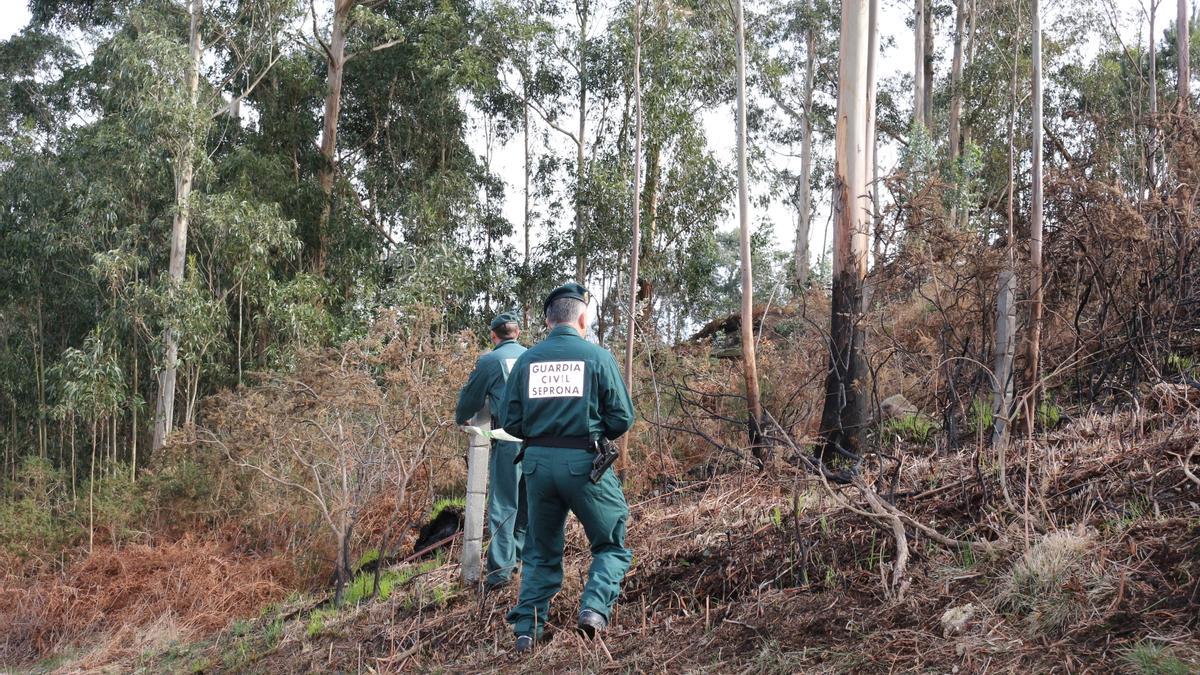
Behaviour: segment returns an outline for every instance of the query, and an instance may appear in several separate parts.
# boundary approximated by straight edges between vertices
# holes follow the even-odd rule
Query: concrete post
[[[482,576],[482,542],[490,456],[490,440],[479,434],[469,433],[467,490],[465,499],[464,536],[461,564],[464,584],[468,586],[476,584]],[[490,430],[491,417],[489,408],[486,404],[469,423],[485,432]]]

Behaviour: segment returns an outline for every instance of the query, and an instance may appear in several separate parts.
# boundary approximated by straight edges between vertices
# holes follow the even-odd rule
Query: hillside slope
[[[570,527],[564,591],[554,601],[549,638],[528,659],[514,656],[504,614],[515,600],[515,587],[484,597],[459,585],[457,564],[426,564],[413,578],[398,577],[387,600],[363,601],[338,612],[317,609],[315,600],[282,603],[203,642],[180,643],[107,665],[114,670],[236,672],[377,671],[542,672],[618,670],[624,672],[877,672],[935,670],[941,672],[1193,672],[1200,664],[1200,485],[1187,475],[1184,463],[1200,442],[1200,412],[1157,412],[1083,417],[1031,447],[1028,456],[1009,462],[1007,489],[1015,510],[1007,504],[989,454],[971,451],[932,463],[911,447],[895,488],[895,504],[918,522],[974,546],[947,547],[907,527],[909,558],[902,597],[886,582],[896,554],[890,531],[835,500],[815,479],[783,461],[769,476],[745,469],[632,497],[629,542],[636,554],[613,625],[602,641],[585,642],[571,630],[587,559],[581,530]]]

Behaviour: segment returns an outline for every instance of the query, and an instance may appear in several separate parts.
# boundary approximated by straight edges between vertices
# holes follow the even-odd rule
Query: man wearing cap
[[[586,340],[588,292],[581,286],[570,282],[552,291],[543,305],[549,336],[519,357],[509,378],[501,417],[506,431],[525,440],[522,468],[528,499],[528,531],[524,549],[519,602],[506,618],[514,626],[517,652],[528,652],[542,633],[552,597],[561,589],[564,528],[568,511],[574,513],[584,527],[593,559],[580,602],[578,627],[588,638],[605,628],[633,554],[624,545],[628,508],[618,478],[607,468],[596,483],[589,478],[595,456],[592,442],[600,438],[616,439],[631,427],[635,413],[615,360],[608,351]]]
[[[525,485],[517,458],[520,446],[515,442],[493,440],[489,462],[488,523],[491,539],[487,552],[485,585],[490,589],[498,588],[508,583],[521,555],[526,529],[526,506]],[[487,404],[492,415],[492,428],[500,427],[497,422],[504,399],[505,383],[516,361],[527,350],[515,341],[520,333],[518,318],[512,313],[501,313],[490,324],[490,336],[495,349],[480,357],[459,396],[456,409],[456,424],[464,425]]]

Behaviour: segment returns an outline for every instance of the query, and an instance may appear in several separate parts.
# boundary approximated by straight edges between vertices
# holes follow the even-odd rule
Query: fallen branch
[[[1200,477],[1191,471],[1190,466],[1192,458],[1200,452],[1200,443],[1198,443],[1187,455],[1181,462],[1183,471],[1187,478],[1200,487]]]

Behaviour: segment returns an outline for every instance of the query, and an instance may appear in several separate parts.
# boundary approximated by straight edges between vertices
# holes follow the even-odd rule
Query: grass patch
[[[997,601],[999,609],[1022,619],[1029,634],[1034,637],[1059,635],[1063,628],[1095,612],[1095,608],[1114,592],[1114,586],[1099,564],[1091,535],[1068,532],[1055,532],[1047,535],[1013,564],[1007,575],[1000,580]]]
[[[1200,377],[1200,366],[1193,358],[1176,353],[1172,353],[1167,356],[1166,363],[1167,369],[1174,371],[1182,375],[1187,375],[1193,377]]]
[[[911,414],[888,420],[883,425],[884,432],[898,437],[902,440],[919,444],[928,444],[939,427],[934,421],[920,414]]]
[[[435,502],[430,513],[430,520],[436,519],[445,509],[450,508],[465,509],[465,496],[456,496],[439,499]]]
[[[1145,675],[1186,675],[1197,672],[1200,664],[1191,663],[1182,659],[1171,652],[1170,648],[1163,645],[1144,640],[1123,653],[1120,658],[1135,672]]]
[[[410,566],[400,570],[391,570],[381,571],[377,597],[381,600],[388,600],[395,589],[407,584],[416,577],[430,572],[445,564],[445,554],[439,551],[434,558],[415,566]],[[374,571],[359,573],[346,587],[343,596],[343,606],[355,606],[371,599],[375,578]],[[329,621],[337,616],[339,612],[338,607],[326,606],[314,610],[309,614],[305,633],[312,638],[324,631]],[[268,643],[272,642],[270,634],[273,629],[282,632],[281,623],[277,629],[273,623],[268,629]]]
[[[994,425],[994,415],[991,404],[987,399],[975,398],[972,402],[968,415],[969,423],[972,429],[976,434],[980,434],[984,433]]]
[[[331,607],[326,607],[313,610],[308,617],[306,628],[306,635],[311,638],[320,634],[325,630],[328,620],[336,617],[338,613],[337,608]]]
[[[380,553],[378,548],[371,548],[362,554],[362,555],[352,569],[359,570],[379,560]]]
[[[1062,419],[1062,409],[1050,400],[1042,400],[1038,405],[1036,413],[1038,422],[1043,429],[1052,429],[1056,427]]]

